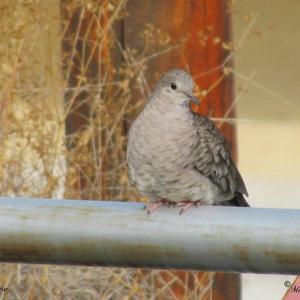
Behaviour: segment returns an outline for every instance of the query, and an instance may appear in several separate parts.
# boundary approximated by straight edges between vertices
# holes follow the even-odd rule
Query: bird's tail
[[[225,201],[219,204],[219,205],[226,206],[230,206],[247,207],[251,207],[245,199],[242,193],[238,192],[237,192],[234,198],[228,201]]]

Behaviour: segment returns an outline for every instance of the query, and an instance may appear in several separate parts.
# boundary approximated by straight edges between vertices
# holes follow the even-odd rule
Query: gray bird
[[[152,213],[156,208],[162,205],[175,206],[181,206],[180,214],[191,206],[208,205],[224,205],[249,206],[243,196],[248,194],[244,182],[231,157],[228,146],[222,134],[215,125],[213,121],[206,117],[193,112],[190,108],[190,101],[199,104],[198,99],[193,96],[194,83],[190,75],[180,69],[175,69],[166,73],[156,85],[144,108],[132,125],[129,132],[127,154],[129,180],[143,194],[150,198],[150,202],[146,207],[148,214]]]

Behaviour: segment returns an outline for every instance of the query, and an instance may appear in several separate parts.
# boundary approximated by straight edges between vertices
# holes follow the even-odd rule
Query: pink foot
[[[176,203],[174,202],[163,199],[159,199],[157,200],[146,205],[145,205],[144,209],[146,210],[148,215],[151,215],[153,212],[155,210],[160,207],[160,206],[165,205],[169,207],[174,206],[176,206]]]
[[[176,203],[176,206],[184,206],[180,209],[179,214],[181,215],[187,210],[192,207],[195,206],[193,207],[198,207],[202,205],[207,205],[207,203],[205,201],[201,200],[194,201],[188,200],[182,200],[184,201],[180,201]]]

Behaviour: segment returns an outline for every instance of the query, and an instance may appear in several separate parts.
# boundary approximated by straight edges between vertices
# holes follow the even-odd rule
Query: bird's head
[[[172,69],[164,75],[156,85],[154,93],[161,99],[169,102],[173,105],[177,105],[187,107],[189,106],[190,102],[192,102],[198,105],[200,102],[193,94],[194,83],[192,78],[189,74],[182,70],[178,69]]]

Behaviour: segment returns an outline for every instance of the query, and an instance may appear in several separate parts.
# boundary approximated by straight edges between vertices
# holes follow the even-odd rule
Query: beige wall
[[[239,44],[240,39],[249,28],[252,20],[257,16],[256,20],[251,28],[247,37],[235,54],[236,82],[236,94],[239,95],[238,114],[239,165],[244,176],[250,183],[265,180],[272,182],[288,180],[292,183],[300,179],[300,157],[299,153],[300,139],[300,61],[299,57],[300,41],[298,30],[300,26],[300,1],[290,1],[288,5],[283,1],[249,1],[239,0],[234,7],[234,29],[235,45]],[[250,190],[251,202],[258,206],[273,206],[277,199],[258,199],[255,193]],[[286,197],[282,190],[285,200],[280,202],[280,207],[300,207],[300,202]],[[247,84],[247,90],[241,94],[241,87]],[[254,75],[251,79],[241,78],[240,74],[247,77]]]
[[[243,34],[250,22],[248,20],[250,15],[258,15],[257,20],[253,26],[250,34],[236,54],[235,59],[235,65],[238,71],[247,76],[249,76],[253,71],[256,72],[254,79],[260,84],[286,99],[289,103],[282,99],[273,95],[265,89],[250,84],[248,92],[244,94],[242,99],[239,104],[239,115],[242,117],[259,119],[264,120],[282,120],[286,121],[295,120],[300,121],[300,59],[299,55],[300,43],[299,29],[300,23],[300,4],[298,0],[282,1],[238,0],[235,7],[234,18],[234,36],[236,43]]]
[[[237,72],[248,77],[253,74],[255,83],[248,80],[248,86],[246,92],[241,95],[238,105],[238,126],[239,166],[247,185],[250,196],[250,205],[258,207],[300,208],[299,196],[300,192],[300,61],[299,56],[300,50],[300,2],[296,0],[284,1],[237,0],[235,7],[234,20],[234,35],[236,44],[251,22],[249,16],[258,15],[257,20],[241,48],[237,50],[235,57],[235,65]],[[243,300],[282,299],[285,292],[284,281],[288,280],[293,281],[294,276],[262,275],[243,275]],[[247,82],[236,75],[237,95],[242,85]]]

